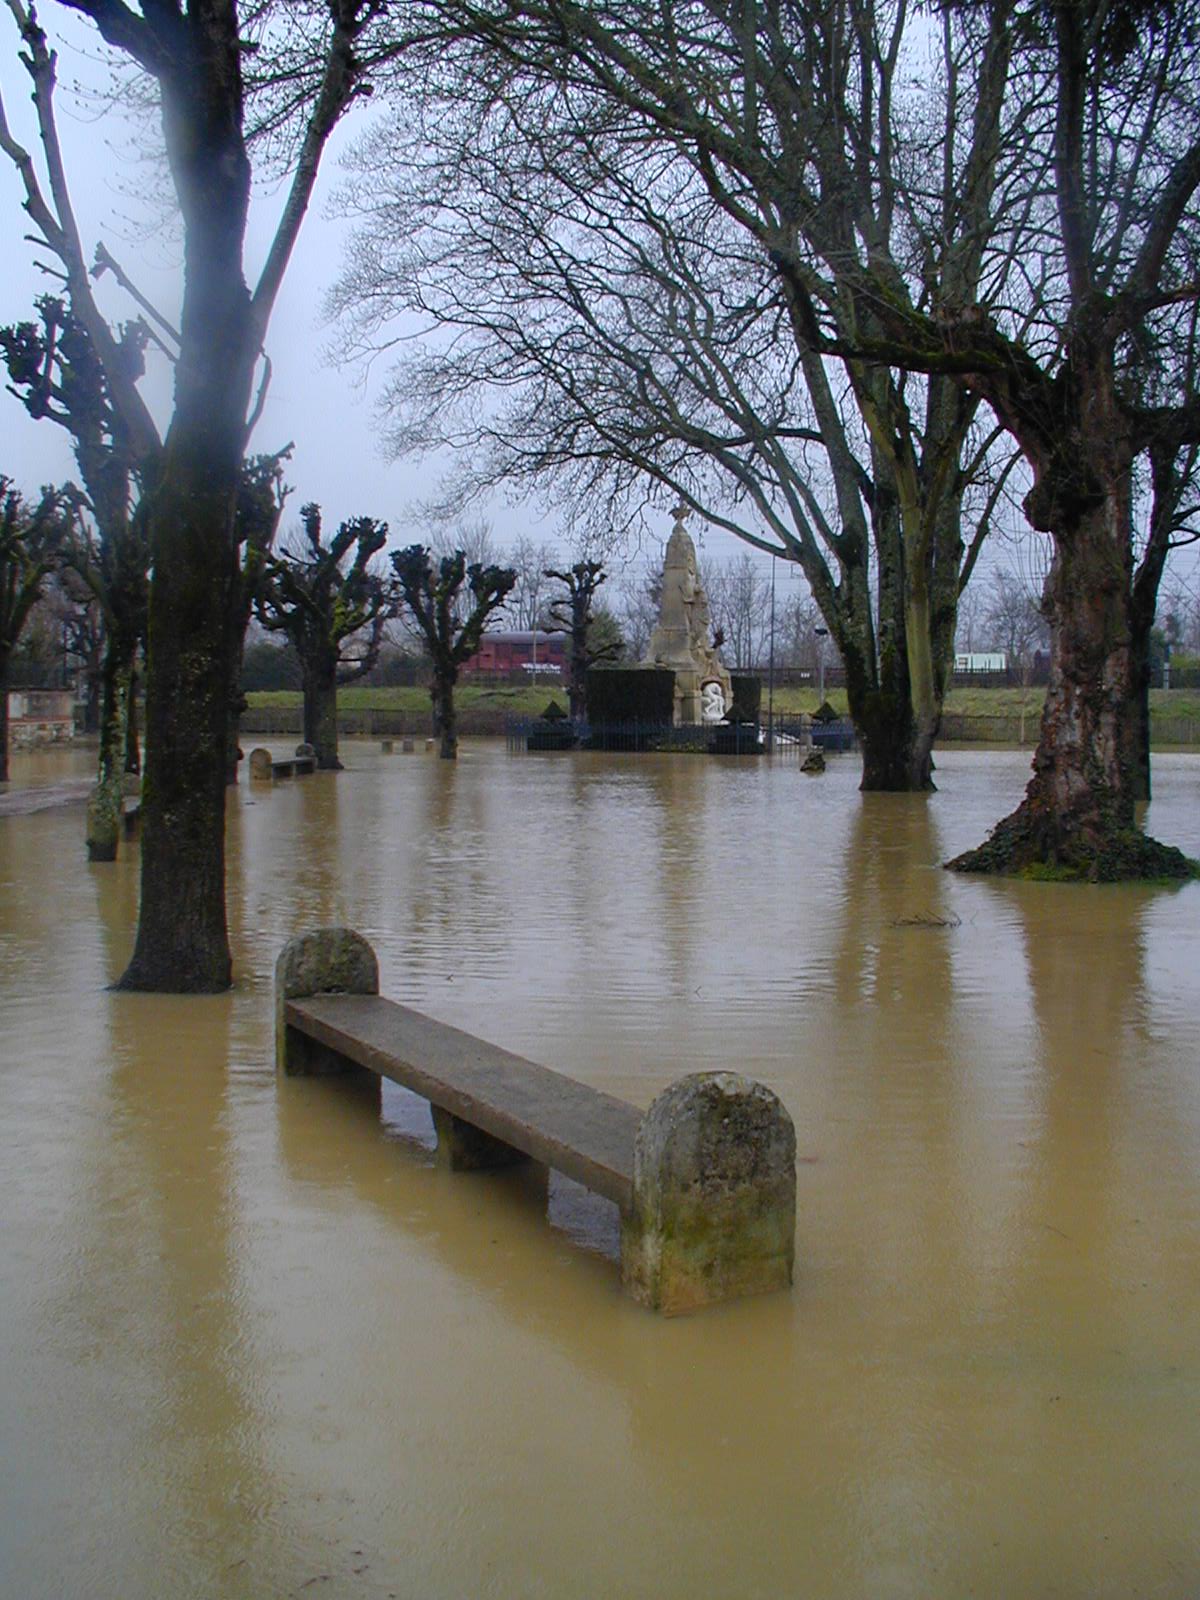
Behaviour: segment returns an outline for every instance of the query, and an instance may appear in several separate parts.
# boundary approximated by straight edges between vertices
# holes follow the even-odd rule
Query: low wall
[[[8,698],[9,740],[12,749],[27,749],[71,740],[74,735],[74,693],[69,690],[27,690],[9,691]]]
[[[339,734],[391,737],[429,737],[432,733],[432,714],[430,710],[414,711],[379,709],[343,709],[339,707],[337,719]],[[255,734],[274,736],[300,735],[302,731],[302,709],[297,706],[252,706],[242,716],[239,726],[242,735]],[[459,735],[503,737],[510,714],[502,709],[460,710],[458,717]]]

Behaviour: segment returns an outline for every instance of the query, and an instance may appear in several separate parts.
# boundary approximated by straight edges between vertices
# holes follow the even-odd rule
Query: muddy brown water
[[[861,797],[852,758],[811,780],[795,764],[584,756],[510,757],[500,745],[467,745],[458,765],[350,744],[347,772],[239,793],[230,815],[229,898],[238,987],[219,999],[111,994],[132,942],[137,860],[87,867],[79,806],[0,818],[0,1592],[17,1600],[176,1597],[730,1597],[1195,1596],[1200,1581],[1200,884],[1174,891],[1002,884],[951,877],[937,863],[980,837],[1021,792],[1026,758],[996,753],[942,755],[936,797]],[[447,1176],[433,1168],[427,1109],[396,1089],[379,1105],[339,1084],[274,1079],[270,982],[275,953],[293,930],[333,920],[358,926],[379,948],[385,993],[644,1105],[679,1072],[733,1064],[773,1085],[795,1117],[800,1153],[795,1293],[663,1322],[620,1297],[612,1209],[563,1181],[522,1173]],[[1200,857],[1200,757],[1157,760],[1153,831]],[[87,757],[58,755],[14,772],[44,784],[83,775]]]

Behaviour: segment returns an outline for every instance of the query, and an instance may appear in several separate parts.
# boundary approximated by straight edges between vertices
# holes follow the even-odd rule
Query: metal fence
[[[855,748],[853,729],[847,721],[815,727],[808,716],[775,714],[756,724],[701,723],[676,725],[636,721],[590,723],[584,720],[509,717],[505,732],[509,750],[518,753],[581,749],[595,751],[737,755],[806,753],[816,745],[827,751],[843,751]]]

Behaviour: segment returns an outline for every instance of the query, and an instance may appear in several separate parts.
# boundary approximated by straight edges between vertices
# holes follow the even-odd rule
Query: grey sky
[[[371,378],[333,369],[321,355],[328,333],[321,320],[321,300],[338,267],[343,229],[327,215],[328,200],[337,182],[337,151],[363,124],[350,119],[331,148],[272,321],[267,347],[274,368],[266,409],[252,442],[257,450],[274,450],[292,439],[297,447],[288,479],[295,484],[294,504],[317,499],[331,520],[362,513],[382,516],[391,521],[394,540],[422,536],[410,509],[436,476],[435,464],[388,464],[380,455],[373,426]],[[168,237],[138,238],[127,219],[136,214],[135,188],[140,173],[130,125],[112,110],[102,116],[69,91],[73,81],[104,83],[106,74],[90,25],[48,2],[39,16],[59,54],[58,118],[73,199],[89,259],[97,239],[103,241],[153,302],[170,316],[179,293],[178,249]],[[49,423],[34,423],[8,393],[0,397],[0,467],[26,491],[71,476],[75,470],[65,432]],[[0,257],[0,323],[31,317],[34,297],[54,286],[34,265],[35,249],[24,241],[23,189],[11,162],[0,160],[0,212],[7,246]],[[0,83],[13,135],[38,159],[39,153],[26,73],[16,60],[16,27],[6,13],[0,20]],[[500,500],[485,509],[502,544],[526,532],[538,539],[558,544],[563,536],[559,521],[544,520],[537,507],[511,506]],[[246,258],[251,277],[268,244],[282,200],[280,191],[255,193]],[[161,426],[169,414],[169,377],[164,372],[147,388]],[[114,318],[132,314],[120,292],[105,291],[101,301]]]
[[[266,409],[252,442],[255,450],[274,450],[293,440],[296,448],[288,476],[295,489],[292,509],[309,499],[320,501],[329,522],[364,513],[388,519],[394,544],[426,536],[413,506],[437,479],[437,463],[387,463],[380,454],[373,422],[373,391],[387,368],[382,360],[375,374],[351,374],[329,365],[322,352],[330,333],[321,320],[322,297],[338,270],[344,232],[327,208],[338,181],[338,153],[365,125],[362,112],[340,128],[326,159],[313,204],[282,289],[267,341],[273,373]],[[60,54],[58,116],[69,179],[88,257],[101,239],[154,302],[171,315],[179,293],[178,248],[170,237],[136,232],[129,219],[148,212],[137,201],[137,184],[147,180],[129,121],[111,109],[103,114],[70,91],[75,80],[101,85],[111,80],[92,26],[49,0],[39,17]],[[66,433],[48,422],[34,423],[14,397],[0,393],[0,466],[26,493],[75,475]],[[0,324],[30,317],[34,297],[54,285],[34,267],[35,249],[24,242],[21,183],[10,161],[0,159],[0,211],[6,247],[0,255]],[[13,135],[39,158],[27,77],[16,58],[17,30],[8,14],[0,18],[0,83]],[[524,533],[566,550],[570,539],[560,517],[544,518],[537,505],[512,505],[498,499],[484,509],[502,546]],[[251,277],[271,237],[282,199],[280,192],[257,191],[252,210],[246,263]],[[722,562],[749,548],[726,533],[692,523],[692,531],[708,556]],[[169,374],[161,369],[146,386],[161,425],[169,415]],[[638,573],[657,563],[660,548],[652,534],[640,550],[629,551],[630,570]],[[101,300],[114,319],[132,314],[128,301],[114,288],[106,288]],[[985,565],[1011,564],[1012,546],[994,546]],[[666,513],[655,519],[654,533],[664,541],[670,526]],[[801,582],[798,571],[788,568],[786,579]],[[771,558],[755,555],[766,570]]]

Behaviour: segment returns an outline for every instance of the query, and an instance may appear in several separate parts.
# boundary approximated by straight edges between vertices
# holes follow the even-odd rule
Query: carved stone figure
[[[704,723],[718,723],[724,718],[726,710],[724,693],[721,683],[715,680],[709,680],[703,683],[701,691],[701,718]]]

